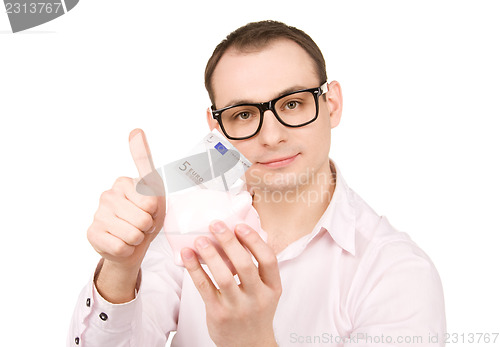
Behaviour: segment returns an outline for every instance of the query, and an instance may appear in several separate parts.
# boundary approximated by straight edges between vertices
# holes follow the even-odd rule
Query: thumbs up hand
[[[113,303],[120,303],[132,300],[135,296],[134,292],[140,267],[143,259],[150,244],[159,232],[163,226],[166,211],[165,190],[162,179],[156,171],[153,163],[151,153],[144,132],[140,129],[134,129],[129,136],[130,150],[140,178],[119,177],[114,183],[111,189],[102,193],[99,201],[99,205],[92,223],[87,232],[88,239],[91,244],[104,260],[96,281],[96,288],[105,299]]]

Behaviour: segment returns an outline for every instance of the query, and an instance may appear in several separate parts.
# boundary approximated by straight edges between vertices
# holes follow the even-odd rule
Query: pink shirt
[[[283,291],[274,318],[275,337],[280,346],[384,346],[393,345],[444,346],[443,338],[446,329],[443,291],[438,273],[429,257],[404,233],[396,230],[384,216],[379,216],[346,184],[337,165],[332,161],[337,174],[337,183],[331,202],[311,233],[295,241],[277,255]],[[198,347],[215,346],[209,336],[205,318],[205,306],[187,270],[174,264],[171,249],[162,231],[152,243],[143,262],[136,297],[133,301],[123,304],[112,304],[105,301],[96,290],[91,279],[79,296],[68,335],[67,346],[126,346],[149,347],[164,346],[171,331],[177,331],[172,342],[172,346]]]

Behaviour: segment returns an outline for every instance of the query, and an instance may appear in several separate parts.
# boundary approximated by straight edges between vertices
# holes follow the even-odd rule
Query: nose
[[[287,130],[285,126],[279,122],[277,118],[271,110],[266,110],[264,114],[262,127],[257,135],[260,143],[264,145],[271,146],[275,146],[281,142],[286,141],[287,137]]]

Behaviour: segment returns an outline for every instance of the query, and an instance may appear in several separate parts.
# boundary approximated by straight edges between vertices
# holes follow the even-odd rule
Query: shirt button
[[[89,307],[90,307],[91,302],[90,298],[87,298],[86,302],[86,306]]]
[[[100,313],[99,317],[104,321],[106,321],[108,318],[107,314],[103,312],[101,313]]]
[[[76,337],[75,340],[75,344],[78,345],[79,345],[79,340],[80,342],[79,337]]]

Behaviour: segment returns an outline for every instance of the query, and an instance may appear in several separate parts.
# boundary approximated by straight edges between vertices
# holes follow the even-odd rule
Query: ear
[[[342,97],[342,93],[340,85],[337,81],[333,81],[328,84],[328,90],[326,94],[327,103],[329,111],[330,121],[332,130],[339,124],[342,112],[342,108],[343,102]]]
[[[207,109],[206,115],[207,119],[207,123],[209,127],[210,131],[211,131],[215,128],[220,131],[218,123],[213,117],[212,114],[211,109],[209,106]]]

